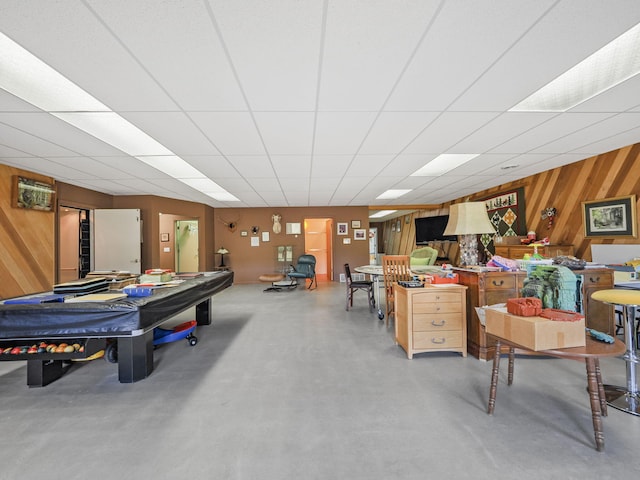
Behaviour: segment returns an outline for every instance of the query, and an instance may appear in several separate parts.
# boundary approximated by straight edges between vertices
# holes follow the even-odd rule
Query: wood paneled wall
[[[585,160],[534,175],[515,182],[507,183],[491,189],[481,191],[467,198],[473,201],[521,186],[524,186],[527,230],[534,230],[539,238],[549,237],[551,243],[575,245],[575,256],[591,261],[591,244],[640,244],[640,237],[630,238],[585,238],[582,211],[582,202],[635,194],[637,203],[640,198],[640,144],[636,144],[589,158]],[[467,200],[466,196],[441,205],[435,210],[419,210],[411,214],[407,224],[404,217],[400,218],[401,231],[392,232],[392,227],[394,220],[377,225],[382,228],[383,250],[389,254],[409,254],[415,247],[415,233],[414,218],[419,217],[447,214],[449,205]],[[548,207],[555,207],[558,212],[552,227],[548,229],[548,221],[541,219],[541,211]]]
[[[19,175],[53,184],[53,179],[0,164],[0,298],[8,298],[30,292],[50,290],[54,282],[55,270],[54,252],[55,212],[46,212],[12,207],[13,191],[13,175]]]

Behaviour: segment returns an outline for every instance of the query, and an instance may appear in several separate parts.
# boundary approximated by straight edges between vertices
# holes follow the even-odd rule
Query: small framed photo
[[[337,235],[348,235],[348,223],[344,222],[345,223],[337,223]]]
[[[354,229],[358,229],[361,227],[361,223],[360,220],[352,220],[351,223],[351,228]]]
[[[169,233],[161,233],[161,239],[160,237],[161,242],[168,242],[169,240]]]
[[[246,231],[241,231],[240,234],[243,238],[244,237],[248,236],[248,232]]]
[[[270,235],[268,231],[263,231],[261,235],[262,235],[262,242],[269,242],[270,240]]]
[[[354,232],[354,240],[366,240],[366,229],[355,229]]]
[[[583,210],[583,220],[585,232],[585,237],[636,237],[636,195],[629,195],[631,196],[618,197],[601,200],[582,202]]]
[[[343,244],[347,245],[350,244],[351,244],[351,238],[343,238]]]

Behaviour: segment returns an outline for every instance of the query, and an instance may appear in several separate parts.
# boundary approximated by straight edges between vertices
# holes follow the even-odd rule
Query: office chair
[[[316,261],[315,255],[304,254],[299,257],[295,266],[291,265],[292,270],[286,274],[290,277],[289,278],[298,280],[299,279],[310,279],[310,285],[306,288],[311,289],[315,281],[316,289],[317,287],[317,282],[315,269]]]
[[[391,314],[395,316],[394,309],[394,284],[400,281],[406,281],[410,280],[410,259],[408,255],[384,255],[382,258],[383,274],[385,290],[386,308],[386,324],[389,325],[389,318]]]
[[[359,290],[366,291],[368,295],[369,311],[373,312],[375,308],[375,301],[373,285],[373,281],[368,281],[364,280],[360,281],[353,281],[351,276],[350,267],[347,262],[344,266],[347,286],[346,305],[346,310],[349,311],[349,308],[353,306],[353,296],[354,292]]]

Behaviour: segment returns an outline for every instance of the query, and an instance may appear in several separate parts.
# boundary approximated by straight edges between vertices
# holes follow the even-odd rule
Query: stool
[[[605,385],[604,387],[607,403],[614,408],[636,415],[640,415],[640,397],[636,377],[636,365],[640,360],[636,353],[637,347],[637,338],[635,328],[635,313],[640,303],[640,290],[608,289],[592,293],[592,299],[608,304],[621,307],[623,311],[623,323],[626,351],[623,357],[626,363],[626,370],[627,388],[617,386]]]

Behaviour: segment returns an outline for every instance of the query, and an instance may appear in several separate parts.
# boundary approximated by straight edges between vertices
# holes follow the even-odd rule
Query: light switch
[[[170,247],[164,247],[163,251],[166,253],[170,253],[171,249]]]

